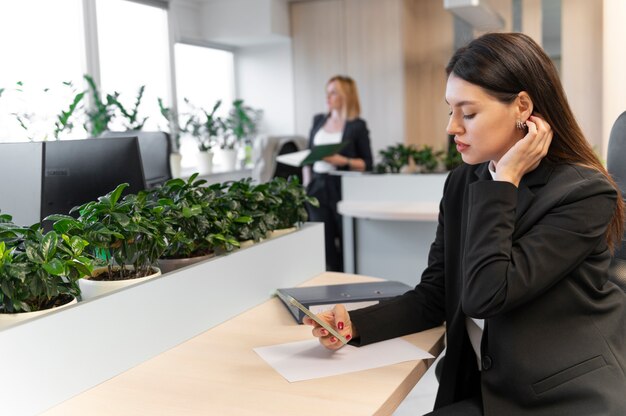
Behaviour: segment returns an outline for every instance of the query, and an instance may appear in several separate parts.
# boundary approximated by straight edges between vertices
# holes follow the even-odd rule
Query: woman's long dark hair
[[[606,233],[607,242],[611,250],[621,241],[624,225],[624,205],[619,188],[600,161],[586,139],[571,110],[555,67],[550,59],[539,45],[528,36],[520,33],[490,33],[473,40],[467,45],[457,50],[446,67],[446,72],[483,88],[489,94],[504,103],[512,103],[520,92],[526,91],[533,101],[534,113],[541,115],[552,128],[553,137],[546,159],[555,163],[568,163],[582,165],[596,169],[606,176],[618,193],[617,207]]]

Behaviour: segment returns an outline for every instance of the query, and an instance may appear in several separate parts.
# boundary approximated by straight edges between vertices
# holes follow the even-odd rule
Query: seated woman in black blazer
[[[479,37],[455,53],[447,67],[446,99],[451,108],[447,132],[453,136],[465,163],[449,174],[442,199],[437,231],[421,281],[414,289],[391,301],[349,313],[341,306],[321,315],[358,346],[431,328],[445,323],[448,343],[433,415],[626,415],[626,295],[607,278],[611,252],[623,235],[624,204],[617,186],[593,152],[574,117],[553,64],[543,50],[528,36],[518,33],[494,33]],[[342,345],[317,325],[312,331],[327,348],[337,349]]]
[[[336,170],[364,171],[372,169],[372,155],[368,130],[365,121],[360,118],[360,107],[356,84],[351,78],[344,76],[333,76],[326,85],[328,113],[315,115],[309,139],[309,148],[319,145],[346,142],[345,146],[337,153],[317,162],[310,168],[305,168],[304,175],[308,195],[316,197],[320,203],[319,209],[308,205],[309,221],[323,222],[325,230],[325,250],[327,271],[343,271],[342,225],[341,218],[337,211],[337,204],[341,199],[341,177],[329,173]]]

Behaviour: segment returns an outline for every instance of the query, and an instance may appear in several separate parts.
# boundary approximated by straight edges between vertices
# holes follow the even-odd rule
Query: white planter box
[[[294,286],[324,272],[323,225],[306,223],[299,231],[281,237],[267,240],[250,247],[208,260],[92,300],[80,303],[12,327],[0,332],[0,357],[4,357],[3,373],[8,376],[0,378],[0,391],[2,395],[2,414],[29,415],[39,413],[136,365],[147,360],[268,299],[276,288]]]

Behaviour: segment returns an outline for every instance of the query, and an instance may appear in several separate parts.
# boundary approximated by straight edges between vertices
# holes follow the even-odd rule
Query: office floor
[[[435,400],[438,384],[434,372],[435,367],[440,357],[442,357],[445,353],[445,349],[439,356],[405,399],[400,405],[394,413],[393,416],[419,416],[432,411]]]

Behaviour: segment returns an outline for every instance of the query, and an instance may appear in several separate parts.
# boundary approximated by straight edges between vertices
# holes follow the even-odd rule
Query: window
[[[210,111],[218,99],[223,101],[217,115],[223,116],[227,115],[235,96],[234,85],[234,58],[233,53],[229,51],[194,45],[178,43],[175,47],[176,83],[178,102],[178,113],[183,114],[189,110],[184,99],[188,99],[193,105]],[[183,137],[181,141],[181,152],[183,156],[183,167],[194,161],[184,155],[197,153],[196,144],[191,137]]]
[[[78,90],[82,90],[83,84],[82,77],[85,71],[85,58],[83,41],[84,35],[81,0],[58,0],[52,1],[30,0],[0,2],[0,15],[2,19],[0,26],[0,55],[3,63],[0,70],[0,141],[16,141],[54,139],[54,124],[57,114],[68,108]],[[84,137],[85,133],[79,122],[73,132],[61,137]],[[27,129],[22,128],[16,116],[11,114],[17,114]]]
[[[153,130],[166,128],[166,123],[159,111],[158,98],[162,98],[166,103],[170,102],[169,83],[169,51],[167,10],[124,0],[97,0],[98,36],[100,72],[100,91],[102,95],[120,93],[119,100],[127,110],[133,110],[140,86],[146,86],[138,111],[140,120],[148,118],[143,130]],[[109,126],[111,130],[127,130],[127,120],[118,118]]]

